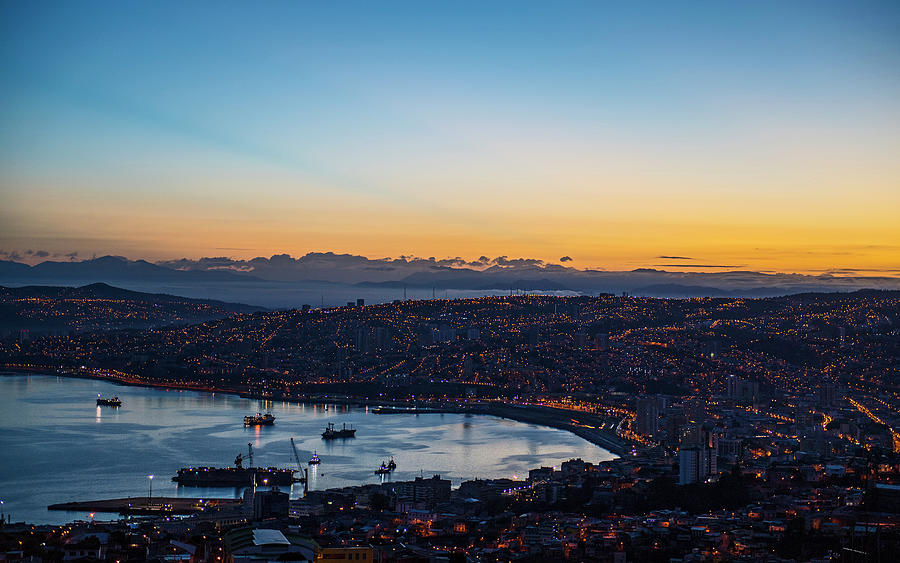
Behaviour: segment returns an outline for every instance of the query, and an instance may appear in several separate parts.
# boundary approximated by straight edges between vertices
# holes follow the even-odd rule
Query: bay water
[[[613,454],[566,431],[484,415],[444,414],[373,414],[370,407],[264,401],[229,394],[123,386],[104,381],[43,375],[0,375],[0,498],[3,511],[15,521],[34,523],[62,523],[89,518],[86,513],[47,511],[47,505],[63,502],[149,496],[151,484],[153,497],[235,498],[242,494],[242,489],[184,487],[170,480],[181,466],[230,466],[238,454],[246,454],[251,443],[254,465],[298,468],[290,443],[293,436],[303,469],[309,469],[309,488],[315,490],[391,480],[406,480],[438,474],[456,484],[474,478],[525,478],[532,467],[555,466],[568,459],[581,458],[594,463],[615,458]],[[328,423],[353,425],[357,429],[356,438],[327,441],[320,436]],[[243,416],[268,411],[277,417],[273,427],[243,427]],[[374,470],[393,456],[398,469],[388,477],[375,476]],[[95,406],[97,396],[121,398],[121,408]],[[292,499],[303,495],[303,486],[297,482],[290,490]],[[315,452],[322,461],[319,466],[306,466]],[[97,519],[115,516],[96,514]]]

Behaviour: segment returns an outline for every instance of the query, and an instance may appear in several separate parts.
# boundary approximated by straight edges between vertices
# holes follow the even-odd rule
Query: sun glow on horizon
[[[691,271],[859,272],[865,275],[896,275],[900,267],[900,81],[894,70],[900,62],[900,7],[876,2],[861,9],[827,2],[814,7],[762,2],[727,7],[698,3],[650,8],[571,2],[565,10],[539,3],[369,6],[362,3],[338,7],[273,3],[252,10],[232,3],[211,14],[206,6],[161,2],[146,10],[119,4],[37,6],[11,3],[3,8],[7,21],[16,21],[0,54],[5,72],[0,137],[0,259],[18,256],[29,263],[77,252],[79,258],[108,254],[153,260],[223,256],[238,258],[329,251],[369,256],[523,256],[585,269],[627,270],[645,267]]]

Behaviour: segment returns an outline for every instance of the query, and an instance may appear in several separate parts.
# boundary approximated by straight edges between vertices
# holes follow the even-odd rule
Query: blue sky
[[[900,244],[888,212],[900,210],[897,155],[900,142],[900,6],[895,2],[478,2],[428,3],[194,2],[4,2],[0,58],[3,64],[0,145],[0,185],[4,196],[0,248],[119,253],[164,258],[208,255],[217,247],[252,247],[262,253],[334,250],[374,255],[572,255],[581,266],[637,266],[659,254],[699,253],[722,262],[813,269],[804,250]],[[751,249],[778,242],[779,255],[756,256]],[[724,233],[715,245],[704,241],[710,228]],[[887,265],[888,254],[860,258]]]

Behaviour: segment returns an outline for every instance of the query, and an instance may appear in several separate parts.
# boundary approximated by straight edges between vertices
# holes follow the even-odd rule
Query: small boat
[[[275,420],[275,416],[270,413],[263,415],[260,413],[258,413],[254,416],[244,416],[244,426],[262,426],[273,425]]]
[[[393,456],[389,463],[385,464],[383,461],[381,465],[376,471],[375,469],[375,474],[380,475],[389,474],[396,469],[396,464],[394,461]]]
[[[101,394],[98,393],[98,397],[95,403],[99,406],[107,406],[120,407],[122,404],[121,400],[116,396],[111,399],[106,398],[102,398]]]
[[[314,454],[312,458],[308,461],[308,465],[317,465],[320,463],[320,459],[317,454],[317,452],[314,452]]]

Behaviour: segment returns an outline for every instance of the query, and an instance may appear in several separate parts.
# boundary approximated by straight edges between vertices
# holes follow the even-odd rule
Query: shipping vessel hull
[[[271,467],[267,468],[227,468],[205,467],[181,468],[172,480],[184,486],[231,487],[235,487],[255,485],[259,486],[270,485],[290,485],[299,480],[294,477],[294,470]]]

